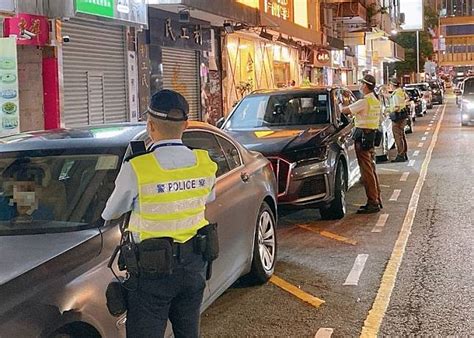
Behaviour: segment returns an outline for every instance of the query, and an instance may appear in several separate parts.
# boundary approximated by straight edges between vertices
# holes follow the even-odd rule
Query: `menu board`
[[[0,116],[1,120],[0,131],[0,136],[6,136],[18,133],[19,131],[19,100],[18,79],[17,56],[17,48],[15,38],[0,38]]]

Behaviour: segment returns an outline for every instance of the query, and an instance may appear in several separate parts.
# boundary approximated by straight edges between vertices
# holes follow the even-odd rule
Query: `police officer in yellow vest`
[[[200,308],[206,283],[206,263],[203,257],[202,239],[201,232],[209,227],[205,215],[206,203],[213,199],[217,167],[205,150],[192,150],[183,145],[181,138],[187,124],[189,106],[184,97],[175,91],[162,90],[152,96],[147,118],[147,130],[152,143],[147,152],[130,158],[125,161],[117,178],[115,190],[108,201],[102,216],[105,220],[115,219],[132,210],[128,230],[132,233],[133,254],[131,255],[122,247],[120,259],[123,260],[130,277],[127,281],[127,319],[126,323],[127,337],[164,337],[168,317],[172,324],[174,335],[178,337],[199,337]]]
[[[355,149],[361,173],[362,181],[364,185],[367,197],[367,205],[361,206],[357,213],[362,214],[378,213],[382,207],[381,194],[379,183],[376,171],[375,158],[375,136],[380,124],[381,106],[380,102],[374,93],[376,81],[372,75],[368,74],[360,80],[361,84],[360,89],[364,96],[364,98],[342,109],[343,113],[351,114],[354,118],[354,125],[353,138],[355,142]]]
[[[390,81],[393,91],[390,98],[390,104],[389,111],[392,122],[392,129],[398,153],[396,158],[391,162],[404,162],[408,161],[407,150],[408,150],[408,146],[405,133],[405,128],[408,116],[407,97],[404,91],[400,86],[400,82],[395,78],[391,78]]]

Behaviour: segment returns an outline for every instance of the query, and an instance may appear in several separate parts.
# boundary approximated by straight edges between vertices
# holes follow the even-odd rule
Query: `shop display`
[[[3,112],[7,114],[11,114],[15,113],[17,109],[17,105],[15,103],[11,102],[7,102],[3,104],[2,105],[2,112]]]
[[[19,132],[19,116],[20,112],[18,95],[19,91],[18,84],[17,59],[17,46],[15,38],[0,38],[0,117],[1,121],[0,130],[0,137],[11,135]]]
[[[6,73],[8,74],[1,75],[1,81],[4,83],[12,83],[16,81],[17,80],[17,76],[15,74],[11,73]]]
[[[17,97],[17,91],[13,89],[7,89],[0,92],[0,97],[4,99],[12,99]]]
[[[13,69],[16,67],[16,63],[15,60],[8,58],[1,58],[0,61],[0,69]]]

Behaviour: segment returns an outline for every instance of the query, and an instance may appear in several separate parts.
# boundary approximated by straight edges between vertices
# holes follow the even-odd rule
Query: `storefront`
[[[275,42],[259,37],[255,34],[249,33],[237,33],[225,36],[225,52],[223,64],[227,75],[224,81],[225,103],[225,112],[228,113],[234,104],[244,96],[254,90],[272,88],[280,88],[295,85],[300,85],[302,81],[302,68],[299,57],[298,49],[282,43]]]
[[[312,83],[319,86],[327,86],[332,84],[332,73],[331,64],[332,62],[331,53],[329,50],[322,48],[318,48],[314,50],[314,58],[312,71],[311,82]]]
[[[129,48],[127,42],[134,41],[134,31],[128,28],[134,25],[147,25],[147,8],[144,0],[136,2],[132,5],[128,5],[114,1],[108,2],[92,3],[86,0],[79,0],[74,3],[77,16],[61,23],[62,49],[62,82],[63,86],[62,99],[63,104],[62,124],[69,127],[96,124],[134,121],[138,119],[137,87],[136,81],[128,81],[137,77],[137,66],[136,55],[133,45]]]
[[[204,121],[214,124],[222,114],[220,100],[221,96],[220,85],[220,77],[213,58],[216,41],[209,22],[191,18],[187,20],[180,20],[179,14],[161,10],[150,8],[149,13],[150,40],[149,55],[151,66],[150,93],[163,89],[171,89],[179,92],[188,100],[190,111],[190,119]],[[214,63],[213,67],[209,66]]]

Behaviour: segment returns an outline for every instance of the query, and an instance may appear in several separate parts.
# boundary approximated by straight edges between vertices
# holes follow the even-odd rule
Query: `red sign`
[[[18,14],[17,16],[4,19],[4,31],[3,33],[5,37],[9,37],[13,36],[17,38],[17,44],[24,45],[30,45],[43,46],[47,44],[49,40],[49,26],[47,17],[27,14]]]
[[[319,50],[316,55],[316,60],[322,64],[329,64],[331,60],[331,57],[328,51],[326,50]]]

